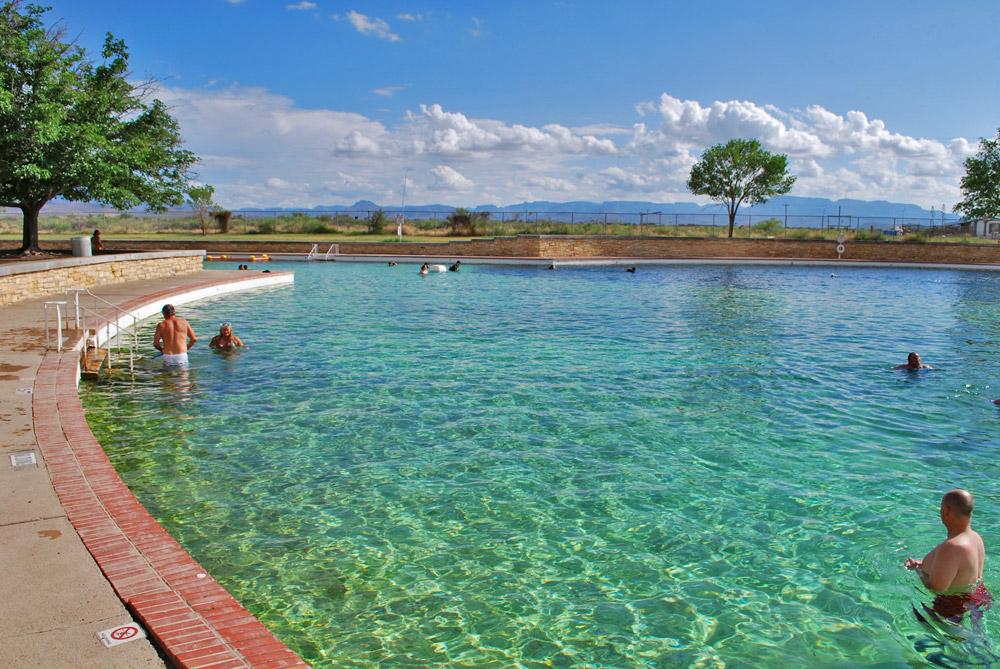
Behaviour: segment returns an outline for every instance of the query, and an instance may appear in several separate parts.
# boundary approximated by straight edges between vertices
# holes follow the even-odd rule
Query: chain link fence
[[[729,220],[727,213],[636,212],[514,211],[479,210],[470,212],[477,217],[483,234],[612,234],[689,235],[701,231],[714,236],[728,235]],[[960,219],[943,215],[924,217],[884,217],[843,214],[804,215],[791,213],[769,214],[742,213],[735,216],[734,237],[789,237],[831,232],[854,232],[857,237],[919,235],[930,237],[973,234],[972,226]],[[243,210],[233,212],[228,231],[238,234],[261,234],[291,232],[319,234],[340,231],[338,227],[353,227],[371,232],[370,224],[381,211],[385,234],[395,234],[397,217],[401,216],[410,235],[446,228],[453,209],[431,210],[420,209],[313,210]],[[99,228],[120,232],[173,232],[189,230],[201,232],[202,224],[191,211],[172,210],[165,213],[137,212],[54,212],[40,216],[40,228],[43,232],[70,233]],[[0,211],[0,231],[21,232],[21,211],[10,208]]]

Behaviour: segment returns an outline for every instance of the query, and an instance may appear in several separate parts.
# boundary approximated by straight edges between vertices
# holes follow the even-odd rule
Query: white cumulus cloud
[[[347,12],[347,19],[361,34],[372,35],[391,41],[400,41],[401,39],[398,34],[392,33],[389,24],[382,19],[375,17],[370,17],[353,10]]]
[[[390,86],[374,89],[372,92],[377,95],[389,97],[393,96],[397,92],[405,88],[402,86]]]
[[[554,192],[573,192],[576,188],[575,184],[568,179],[546,176],[535,176],[527,179],[524,185],[533,188]]]
[[[757,138],[769,151],[788,154],[792,170],[800,169],[793,195],[825,195],[834,199],[845,196],[866,199],[912,199],[914,195],[933,200],[958,198],[957,183],[964,172],[963,161],[976,148],[962,137],[945,144],[937,139],[917,138],[892,132],[883,121],[869,118],[858,109],[838,114],[817,105],[810,106],[803,112],[745,101],[717,101],[705,107],[696,101],[678,99],[664,92],[659,100],[640,103],[636,108],[642,118],[659,118],[659,125],[636,124],[627,150],[643,161],[665,156],[680,156],[692,164],[707,147],[736,138]]]
[[[433,190],[442,190],[468,192],[474,188],[473,182],[457,171],[450,167],[444,165],[440,165],[431,169],[430,172],[434,180],[432,184],[428,185],[428,189]]]
[[[230,208],[279,206],[302,207],[368,199],[380,203],[400,201],[403,173],[408,173],[407,202],[418,204],[431,200],[453,205],[508,204],[539,195],[544,199],[694,201],[685,186],[691,167],[706,148],[736,137],[757,137],[769,151],[789,154],[790,171],[798,176],[792,195],[929,203],[956,202],[964,159],[976,151],[977,143],[961,137],[946,141],[908,136],[858,110],[837,113],[813,104],[804,110],[779,108],[747,101],[714,102],[704,105],[663,94],[656,100],[638,104],[636,116],[574,128],[555,120],[533,126],[496,118],[478,118],[431,103],[419,105],[394,123],[385,123],[351,111],[301,108],[291,99],[262,89],[234,85],[224,89],[162,87],[157,93],[178,120],[188,148],[200,156],[199,179],[216,187],[216,200]]]

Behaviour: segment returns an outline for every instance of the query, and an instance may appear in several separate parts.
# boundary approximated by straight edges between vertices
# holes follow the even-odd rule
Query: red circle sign
[[[110,634],[111,638],[119,641],[131,638],[138,633],[138,629],[133,626],[124,626],[113,630]]]

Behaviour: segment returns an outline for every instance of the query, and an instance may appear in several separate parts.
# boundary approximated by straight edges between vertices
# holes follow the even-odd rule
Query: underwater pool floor
[[[216,298],[179,309],[203,340],[228,320],[250,349],[227,355],[195,347],[190,370],[166,373],[155,363],[80,391],[91,427],[125,481],[160,523],[241,602],[304,658],[317,666],[770,666],[785,663],[903,666],[928,662],[993,663],[994,634],[989,613],[983,628],[921,623],[914,614],[928,598],[902,563],[907,555],[921,556],[944,536],[936,512],[941,493],[960,484],[977,495],[977,518],[988,525],[1000,509],[993,446],[1000,416],[989,400],[1000,394],[995,345],[1000,324],[1000,277],[985,272],[849,269],[723,266],[559,269],[465,265],[460,272],[417,278],[411,266],[297,264],[294,290]],[[917,375],[890,371],[913,349],[937,369]]]

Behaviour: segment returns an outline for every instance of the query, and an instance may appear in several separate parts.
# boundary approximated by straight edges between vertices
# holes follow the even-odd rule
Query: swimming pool
[[[987,400],[1000,396],[1000,276],[981,272],[855,269],[717,266],[559,269],[471,266],[454,273],[417,277],[415,267],[337,263],[274,266],[296,270],[295,286],[222,297],[178,308],[200,334],[189,371],[166,373],[153,362],[138,365],[136,376],[80,388],[89,423],[125,481],[164,527],[238,599],[308,661],[318,666],[722,666],[951,663],[990,661],[996,638],[987,613],[985,631],[920,624],[912,611],[927,599],[901,563],[907,555],[920,557],[945,535],[936,514],[941,492],[960,485],[976,494],[976,520],[989,548],[1000,499],[993,452],[1000,414]],[[234,354],[212,353],[204,347],[224,319],[251,348]],[[937,370],[915,374],[889,371],[912,349]],[[985,581],[997,583],[996,565],[988,560]]]

